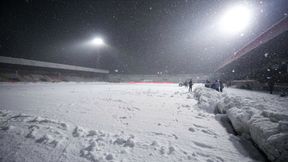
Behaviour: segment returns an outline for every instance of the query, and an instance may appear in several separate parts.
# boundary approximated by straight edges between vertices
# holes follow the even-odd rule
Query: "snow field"
[[[135,144],[133,140],[133,136],[126,137],[124,134],[111,134],[93,130],[86,130],[77,126],[72,128],[71,128],[66,124],[58,121],[22,114],[17,114],[6,111],[0,111],[2,122],[6,122],[1,127],[1,134],[3,138],[1,140],[1,153],[2,161],[14,161],[11,159],[17,158],[16,161],[61,161],[65,159],[64,161],[75,160],[84,161],[80,158],[84,158],[90,161],[113,160],[114,157],[112,153],[107,152],[111,146],[115,147],[119,147],[119,151],[122,153],[126,153],[129,148],[133,148]],[[8,156],[4,153],[10,152],[15,153],[12,147],[6,147],[12,145],[21,145],[21,148],[17,148],[16,157],[14,153]],[[73,156],[73,152],[78,152],[80,156]],[[27,150],[27,147],[32,150]],[[17,155],[22,155],[18,157]],[[39,157],[37,154],[38,151]]]
[[[195,97],[198,101],[200,108],[204,109],[208,112],[213,112],[226,114],[232,124],[234,129],[241,135],[251,138],[256,144],[267,156],[271,161],[280,162],[288,161],[288,131],[287,127],[288,121],[288,103],[287,98],[281,98],[277,96],[263,93],[236,89],[226,89],[224,93],[219,93],[212,89],[205,88],[204,86],[198,85],[194,92]]]
[[[149,162],[186,161],[214,162],[233,161],[251,162],[256,161],[264,161],[263,157],[247,142],[230,133],[215,119],[215,115],[202,110],[193,96],[187,89],[178,87],[176,84],[158,85],[113,84],[105,83],[37,83],[25,84],[21,83],[13,84],[0,84],[0,153],[1,161],[69,161],[73,162],[128,161],[145,161]]]

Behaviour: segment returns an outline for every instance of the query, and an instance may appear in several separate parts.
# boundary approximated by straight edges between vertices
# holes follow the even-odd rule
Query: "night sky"
[[[288,0],[255,0],[251,1],[221,0],[45,0],[0,0],[0,55],[5,56],[23,58],[90,67],[108,69],[113,72],[117,68],[119,73],[130,73],[153,74],[166,71],[170,74],[181,73],[212,72],[228,56],[263,32],[270,26],[286,16],[288,12]],[[218,32],[216,25],[224,9],[237,3],[244,3],[253,9],[252,23],[245,31],[233,36]],[[83,42],[89,41],[96,36],[102,37],[107,45],[103,47],[93,48],[83,46]]]

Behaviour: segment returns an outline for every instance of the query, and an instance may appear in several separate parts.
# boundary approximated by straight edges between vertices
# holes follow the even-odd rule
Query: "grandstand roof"
[[[273,25],[264,32],[258,36],[258,37],[247,44],[236,52],[230,57],[225,60],[224,63],[219,66],[216,70],[217,71],[221,70],[229,64],[237,60],[241,57],[247,54],[254,49],[269,41],[283,33],[283,32],[288,31],[288,18],[287,16],[285,17],[275,24]]]
[[[110,72],[107,70],[92,68],[90,68],[78,66],[62,64],[46,62],[33,60],[26,59],[20,58],[16,58],[0,56],[0,63],[9,64],[19,65],[26,66],[38,67],[45,68],[59,69],[77,71],[89,72],[98,73],[102,73],[107,74]]]

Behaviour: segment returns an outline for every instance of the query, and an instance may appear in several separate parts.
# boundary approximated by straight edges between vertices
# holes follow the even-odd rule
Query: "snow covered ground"
[[[242,137],[249,138],[264,152],[271,161],[280,162],[287,162],[288,160],[288,99],[281,97],[278,95],[270,95],[272,94],[230,88],[226,89],[224,93],[215,93],[215,90],[199,86],[195,89],[194,94],[195,98],[199,101],[199,107],[200,107],[208,112],[216,112],[222,114],[228,114],[226,115],[218,115],[216,116],[228,118],[231,122],[234,128]]]
[[[249,142],[229,133],[211,112],[207,111],[209,106],[208,99],[204,103],[204,96],[197,91],[196,97],[186,89],[175,84],[127,84],[97,83],[1,83],[0,88],[0,161],[6,162],[13,161],[40,161],[94,162],[107,161],[129,161],[133,162],[140,161],[154,162],[183,161],[224,162],[239,161],[243,162],[266,161],[263,157]],[[239,93],[232,90],[230,93]],[[202,103],[198,99],[202,97]]]

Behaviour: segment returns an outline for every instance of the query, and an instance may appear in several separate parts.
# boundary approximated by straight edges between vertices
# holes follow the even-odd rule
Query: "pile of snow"
[[[212,89],[206,88],[199,84],[194,91],[194,96],[198,101],[199,107],[209,112],[214,112],[226,114],[230,120],[236,132],[242,135],[250,137],[256,144],[267,156],[271,161],[280,162],[288,161],[288,109],[287,111],[288,102],[282,98],[258,92],[254,92],[234,89],[226,89],[224,93],[219,93]]]

